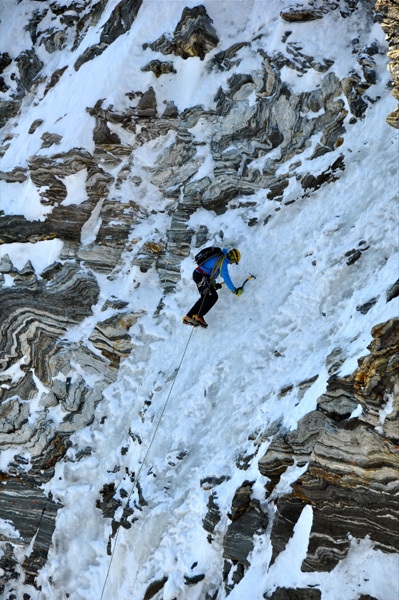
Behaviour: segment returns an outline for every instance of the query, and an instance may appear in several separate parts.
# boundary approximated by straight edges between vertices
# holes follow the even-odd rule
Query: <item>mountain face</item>
[[[250,0],[193,2],[140,0],[9,0],[1,5],[0,103],[1,193],[0,230],[0,528],[0,590],[6,599],[220,600],[225,599],[394,600],[398,593],[399,442],[398,194],[399,4],[394,0],[330,0],[298,3]],[[181,318],[197,298],[192,276],[194,254],[205,245],[240,248],[242,262],[229,270],[236,287],[252,273],[240,298],[223,288],[205,331],[183,327]]]

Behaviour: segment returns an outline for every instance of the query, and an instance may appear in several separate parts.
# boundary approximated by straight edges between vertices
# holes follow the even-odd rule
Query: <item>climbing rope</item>
[[[153,434],[143,460],[139,469],[132,489],[128,497],[126,505],[128,505],[131,497],[136,488],[140,475],[155,439],[163,416],[170,398],[179,372],[188,348],[195,327],[193,326],[189,336],[178,367],[173,378],[172,384],[157,423]],[[111,557],[108,566],[107,571],[102,590],[100,600],[103,600],[103,597],[111,568],[114,555],[117,546],[119,531],[118,527],[115,537],[114,547],[111,552]],[[209,283],[203,294],[200,310],[201,310],[206,297],[207,296],[212,285],[212,272],[209,278]],[[243,162],[240,167],[240,173],[237,172],[236,179],[236,189],[238,189],[240,178],[241,180],[243,169]],[[222,263],[225,259],[224,256],[222,261],[217,261],[215,265],[215,271],[218,266],[221,268]],[[248,280],[255,277],[251,275],[244,283],[242,288]],[[232,142],[234,138],[234,134],[233,133]]]
[[[139,469],[132,489],[127,498],[126,506],[127,506],[139,480],[140,475],[150,451],[161,423],[162,418],[164,414],[170,398],[179,372],[188,348],[194,330],[194,326],[191,331],[185,347],[178,367],[174,374],[173,381],[159,417],[151,439],[143,460]],[[111,552],[111,557],[108,566],[100,598],[102,600],[107,583],[115,551],[117,546],[118,537],[120,528],[116,530],[114,546]]]

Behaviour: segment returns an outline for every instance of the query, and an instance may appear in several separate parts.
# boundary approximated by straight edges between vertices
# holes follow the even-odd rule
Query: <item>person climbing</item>
[[[209,325],[205,322],[204,317],[218,300],[218,295],[217,290],[221,288],[222,284],[215,281],[220,274],[229,289],[236,295],[240,296],[244,291],[242,287],[235,287],[230,277],[228,269],[228,264],[238,264],[241,257],[239,250],[235,248],[229,250],[225,249],[214,249],[220,252],[216,255],[212,256],[199,264],[193,272],[193,279],[201,296],[183,319],[183,323],[206,328]]]

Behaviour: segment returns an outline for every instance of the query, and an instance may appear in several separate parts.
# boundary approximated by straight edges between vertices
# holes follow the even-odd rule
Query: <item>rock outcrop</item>
[[[14,454],[6,473],[1,473],[0,518],[12,524],[16,532],[3,539],[0,564],[5,582],[20,578],[35,586],[38,573],[46,562],[60,503],[43,491],[59,461],[78,461],[91,452],[90,445],[81,453],[73,451],[72,435],[92,422],[105,388],[115,381],[122,361],[135,349],[129,330],[145,314],[111,298],[100,298],[100,279],[115,280],[121,265],[157,273],[164,294],[173,293],[181,277],[181,261],[210,238],[206,224],[194,229],[189,220],[200,209],[217,216],[235,210],[250,227],[271,218],[250,212],[257,205],[279,211],[338,181],[346,169],[344,147],[346,133],[366,116],[371,105],[380,99],[372,92],[377,80],[376,56],[384,51],[377,42],[364,47],[352,40],[354,57],[347,74],[337,76],[332,59],[309,56],[286,30],[278,51],[269,54],[253,39],[230,44],[222,38],[204,5],[184,9],[174,30],[144,44],[144,85],[133,81],[130,91],[112,105],[100,97],[84,113],[92,124],[90,148],[61,148],[64,137],[46,125],[45,118],[32,118],[26,126],[27,138],[37,149],[27,161],[0,173],[0,178],[15,197],[28,188],[42,215],[28,220],[22,208],[10,214],[0,211],[0,246],[14,243],[33,244],[56,239],[63,245],[59,258],[38,275],[29,260],[21,269],[2,251],[0,268],[0,448]],[[220,539],[224,562],[223,584],[227,593],[241,580],[248,566],[254,535],[272,528],[273,562],[286,545],[305,505],[313,506],[313,525],[304,570],[331,570],[349,549],[348,534],[360,538],[367,536],[384,552],[399,552],[399,543],[389,524],[398,517],[397,491],[398,447],[398,320],[375,327],[369,354],[349,378],[336,375],[342,360],[339,350],[330,358],[330,378],[326,393],[319,398],[317,410],[303,417],[295,431],[275,434],[266,453],[259,461],[259,471],[269,479],[264,504],[252,497],[252,482],[245,480],[236,491],[229,515],[221,515],[216,489],[212,491],[203,523],[210,544],[220,532],[222,517],[229,519]],[[33,11],[26,29],[32,44],[17,56],[0,53],[0,89],[8,98],[0,102],[1,156],[8,156],[15,133],[15,116],[51,95],[69,73],[83,70],[128,31],[139,16],[143,0],[121,0],[112,10],[93,44],[80,52],[83,39],[99,22],[109,2],[83,0],[71,3],[43,2]],[[162,101],[156,83],[175,76],[181,60],[204,64],[204,74],[223,77],[213,101],[180,109],[169,99]],[[398,4],[393,0],[377,0],[376,7],[387,35],[394,97],[399,99],[398,38]],[[319,20],[330,10],[344,17],[359,9],[357,2],[327,2],[318,7],[285,9],[279,16],[286,25]],[[293,464],[307,468],[288,495],[274,494],[281,475]],[[97,506],[111,520],[121,505],[112,486],[102,488]],[[319,598],[318,591],[277,589],[271,598]],[[288,85],[282,74],[284,70],[312,81],[307,90]],[[93,324],[85,340],[71,341],[67,333],[88,320]],[[144,598],[150,600],[164,587],[169,577],[163,576],[149,584]],[[165,226],[143,236],[140,225],[160,215]],[[350,249],[346,257],[348,266],[357,262],[369,246]],[[70,180],[75,177],[83,182],[84,197],[71,197]],[[186,586],[198,585],[205,576],[194,571],[185,575]],[[366,315],[379,299],[373,297],[356,309]],[[113,536],[119,525],[128,526],[128,506],[120,520],[112,522]],[[245,50],[251,50],[255,67],[249,71],[243,59]],[[391,126],[399,127],[399,108],[386,118]],[[387,293],[387,302],[399,295],[397,281]],[[140,165],[141,152],[151,155],[151,164]],[[265,510],[267,502],[276,504],[275,518]],[[363,410],[358,417],[351,416],[359,404]],[[78,57],[72,65],[66,62],[71,54]],[[201,171],[210,162],[213,168]]]
[[[191,9],[186,7],[183,11],[182,16],[174,31],[172,36],[164,35],[156,41],[152,43],[144,45],[144,49],[149,48],[154,51],[158,51],[165,55],[172,54],[180,56],[184,59],[196,56],[203,60],[208,52],[209,52],[218,45],[219,39],[204,6],[200,5]]]
[[[395,99],[399,101],[399,7],[396,0],[377,0],[375,6],[377,13],[381,18],[381,26],[386,35],[389,46],[388,56],[390,60],[388,68],[392,78],[392,93]],[[387,123],[395,128],[399,128],[399,106],[387,116]]]
[[[254,549],[253,537],[255,533],[261,534],[266,531],[269,521],[268,515],[264,513],[260,506],[260,501],[251,498],[252,488],[253,482],[246,481],[237,489],[233,499],[231,512],[228,516],[231,521],[224,536],[223,543],[223,556],[225,560],[223,576],[226,592],[229,593],[233,588],[242,578],[245,572],[245,567],[249,566],[248,555]]]
[[[103,53],[107,48],[111,44],[121,35],[125,34],[129,29],[137,16],[143,0],[121,0],[115,7],[106,23],[103,26],[99,42],[85,50],[83,54],[79,57],[75,63],[74,68],[78,71],[82,65]],[[103,8],[102,6],[101,13]]]
[[[273,562],[284,548],[305,505],[312,505],[313,521],[307,556],[303,563],[303,570],[331,570],[346,554],[349,548],[349,535],[360,539],[369,536],[375,547],[385,552],[399,552],[399,536],[392,529],[392,523],[397,520],[399,511],[397,474],[399,467],[398,441],[399,379],[399,319],[394,319],[373,328],[372,333],[374,340],[369,346],[370,354],[359,361],[359,367],[351,376],[343,378],[332,374],[325,394],[319,398],[317,410],[307,415],[299,422],[296,430],[274,438],[265,455],[259,461],[259,470],[271,480],[266,489],[271,493],[281,474],[295,462],[298,466],[308,464],[306,472],[292,486],[293,492],[276,498],[277,512],[272,525]],[[359,404],[363,410],[358,417],[350,417]]]

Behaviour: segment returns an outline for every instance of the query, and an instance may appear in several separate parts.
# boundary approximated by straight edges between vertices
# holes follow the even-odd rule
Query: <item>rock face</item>
[[[44,494],[39,491],[33,480],[22,475],[10,477],[4,481],[4,477],[1,478],[2,490],[0,497],[0,518],[12,523],[19,533],[19,537],[11,541],[28,546],[33,542],[32,551],[22,564],[25,572],[25,583],[33,585],[38,571],[45,564],[54,529],[57,512],[62,505],[53,501]],[[0,566],[5,572],[3,583],[16,577],[13,567],[13,553],[9,544],[9,556],[3,555],[0,559]]]
[[[191,57],[197,56],[203,61],[206,54],[218,45],[219,39],[204,6],[200,5],[191,9],[184,8],[181,19],[174,30],[172,38],[168,36],[163,36],[153,43],[144,45],[144,49],[149,48],[154,51],[159,51],[163,54],[173,54],[180,56],[184,59]]]
[[[259,501],[251,499],[252,486],[250,482],[244,481],[241,487],[237,490],[232,502],[232,513],[229,515],[232,522],[228,528],[224,540],[224,557],[233,561],[237,561],[248,566],[247,556],[253,548],[253,543],[252,539],[255,532],[260,532],[265,530],[268,524],[268,518],[260,508]]]
[[[231,513],[227,516],[231,519],[231,523],[227,528],[223,541],[224,572],[225,588],[228,594],[236,584],[243,578],[245,567],[249,566],[248,555],[254,549],[253,537],[255,533],[261,534],[265,532],[269,521],[268,517],[263,511],[260,506],[260,502],[255,499],[251,499],[252,487],[252,483],[248,481],[244,481],[240,488],[237,490],[233,499]]]
[[[92,422],[105,388],[115,381],[121,364],[134,348],[129,330],[144,313],[100,295],[99,280],[115,278],[129,251],[129,266],[158,273],[164,294],[172,293],[181,278],[180,266],[183,259],[209,239],[206,224],[194,231],[189,219],[200,209],[215,215],[237,210],[250,227],[261,218],[250,214],[260,190],[265,192],[261,202],[277,211],[338,180],[346,168],[342,146],[348,129],[364,118],[372,102],[376,75],[375,56],[383,51],[377,43],[358,48],[349,72],[341,78],[335,73],[332,59],[311,57],[285,33],[279,51],[268,53],[249,39],[230,45],[223,41],[204,5],[184,9],[173,30],[153,41],[150,31],[144,47],[143,85],[135,82],[118,105],[97,97],[84,113],[92,122],[90,148],[61,148],[63,137],[41,119],[33,118],[26,128],[28,143],[38,147],[28,160],[0,173],[14,199],[27,187],[29,201],[34,197],[43,216],[29,220],[20,209],[11,214],[0,213],[0,244],[33,244],[56,239],[63,245],[59,258],[38,275],[30,261],[18,269],[5,251],[0,258],[0,449],[14,453],[6,473],[1,473],[0,518],[12,523],[18,534],[2,537],[0,564],[5,582],[21,577],[34,586],[38,572],[45,564],[60,504],[42,490],[52,478],[58,461],[80,461],[85,454],[67,455],[72,435]],[[389,526],[397,518],[398,418],[398,320],[376,326],[370,352],[353,375],[344,379],[335,375],[341,357],[332,357],[330,382],[315,411],[303,418],[295,432],[275,434],[266,454],[259,461],[259,471],[269,479],[265,494],[278,510],[273,518],[253,495],[251,481],[244,480],[235,493],[229,515],[221,515],[216,491],[212,492],[203,525],[211,544],[226,518],[221,544],[224,562],[223,582],[228,594],[247,569],[254,535],[272,529],[273,561],[284,548],[305,505],[313,506],[313,529],[303,570],[331,570],[349,549],[348,534],[361,538],[368,535],[383,552],[399,552],[399,543]],[[0,89],[8,98],[0,101],[1,155],[8,157],[18,114],[50,96],[70,71],[82,73],[119,38],[127,34],[142,10],[142,0],[122,0],[113,7],[97,34],[95,29],[109,4],[106,0],[70,2],[36,2],[26,30],[32,44],[16,56],[0,53]],[[156,82],[176,75],[181,59],[203,64],[210,77],[222,75],[222,82],[211,105],[194,104],[181,111],[171,100],[163,103]],[[393,0],[378,0],[376,6],[389,42],[394,97],[398,99],[398,4]],[[339,3],[327,1],[319,8],[292,8],[279,15],[286,25],[322,19],[326,11],[337,11]],[[272,495],[283,473],[293,464],[309,467],[290,493],[276,498]],[[115,489],[104,487],[97,505],[106,518],[113,518],[121,503],[114,497]],[[285,70],[315,82],[305,91],[288,85],[281,74]],[[272,598],[319,598],[317,590],[294,591],[278,588]],[[67,334],[90,318],[93,326],[85,341],[72,342]],[[139,227],[157,215],[167,224],[162,231],[155,226],[150,237],[143,237]],[[256,69],[237,72],[247,48],[256,56]],[[153,598],[167,583],[166,575],[150,583],[144,598]],[[70,191],[71,177],[83,180],[84,197],[78,202]],[[143,167],[150,181],[144,183],[139,169],[141,153],[152,152],[151,165]],[[367,247],[348,251],[347,265],[355,264]],[[358,9],[357,2],[346,2],[339,8],[342,17]],[[187,587],[203,580],[203,573],[185,575]],[[357,308],[365,315],[377,300],[373,298]],[[388,116],[388,124],[399,128],[398,110]],[[83,50],[82,43],[89,31],[96,42]],[[398,296],[397,281],[388,292],[387,301]],[[363,411],[358,418],[349,418],[359,403]],[[212,161],[212,172],[201,173],[207,161]],[[126,511],[120,523],[128,527]],[[309,154],[313,137],[319,141]],[[197,135],[203,124],[206,134]],[[75,63],[66,64],[73,54]],[[144,200],[151,194],[152,205]]]
[[[377,0],[375,6],[377,13],[381,18],[381,26],[386,35],[389,46],[388,56],[391,60],[388,66],[392,79],[392,93],[395,99],[399,101],[399,8],[398,3],[394,0]],[[387,123],[395,128],[399,128],[399,106],[387,116]]]
[[[129,30],[137,15],[143,0],[121,0],[114,8],[109,18],[103,27],[99,43],[88,48],[77,60],[74,65],[75,70],[79,70],[83,64],[102,54],[110,44],[116,40],[119,36],[125,33]]]
[[[399,510],[397,473],[399,468],[398,431],[399,390],[398,383],[399,351],[399,319],[393,319],[372,329],[373,341],[369,346],[370,354],[359,361],[359,367],[351,376],[343,378],[332,375],[325,394],[319,398],[317,410],[305,416],[298,424],[298,430],[274,438],[264,457],[259,460],[259,470],[270,479],[269,493],[289,464],[297,461],[298,465],[308,464],[307,472],[292,485],[293,492],[276,499],[277,513],[272,525],[273,561],[284,548],[305,505],[312,505],[313,521],[307,556],[302,567],[305,571],[330,571],[348,552],[350,535],[359,539],[369,536],[377,548],[385,552],[399,552],[399,536],[391,527],[397,519]],[[360,404],[363,410],[359,417],[351,418],[351,413]],[[389,402],[389,411],[384,412]]]

